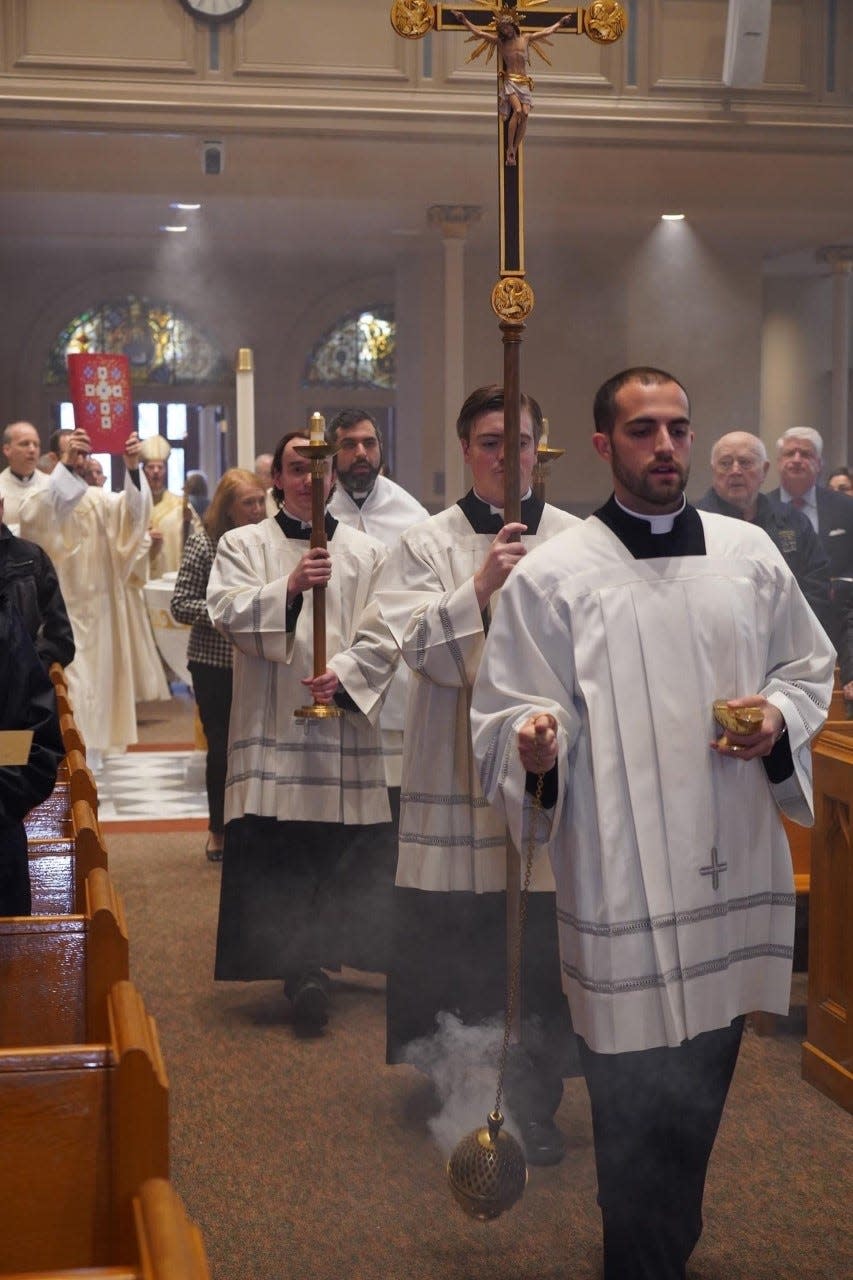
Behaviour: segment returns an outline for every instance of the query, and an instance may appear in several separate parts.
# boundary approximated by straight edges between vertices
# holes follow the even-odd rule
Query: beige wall
[[[0,0],[0,157],[9,191],[146,193],[156,155],[156,192],[174,192],[188,171],[198,175],[198,140],[221,135],[226,143],[226,171],[218,190],[245,202],[281,197],[294,209],[287,233],[262,246],[233,239],[182,257],[116,226],[101,244],[33,235],[0,245],[0,286],[8,310],[0,329],[0,414],[46,422],[41,378],[48,344],[69,316],[102,297],[134,291],[171,300],[189,314],[228,355],[247,345],[255,351],[258,448],[267,446],[312,407],[299,382],[305,357],[324,329],[345,310],[379,300],[394,301],[399,329],[398,477],[432,508],[443,502],[443,263],[440,236],[426,227],[427,204],[456,199],[473,172],[486,213],[465,250],[465,385],[501,380],[503,346],[488,299],[495,279],[493,67],[468,63],[463,38],[435,33],[428,44],[398,39],[388,24],[387,5],[320,0],[298,12],[276,0],[255,0],[245,17],[220,29],[217,42],[173,0]],[[551,65],[538,68],[528,187],[527,271],[537,299],[522,345],[522,383],[541,400],[551,422],[552,440],[572,453],[552,470],[553,499],[584,511],[603,496],[607,483],[588,446],[591,397],[600,380],[629,362],[661,363],[684,380],[692,396],[699,445],[690,493],[705,489],[710,440],[736,423],[772,438],[793,419],[826,423],[832,304],[828,273],[765,277],[764,245],[786,205],[813,204],[849,178],[853,133],[853,5],[841,4],[834,86],[827,77],[823,7],[815,0],[776,0],[765,88],[733,95],[720,84],[726,0],[642,0],[630,39],[609,50],[569,37],[555,39]],[[700,233],[691,222],[667,228],[650,217],[640,230],[622,231],[617,212],[633,200],[639,182],[668,192],[660,157],[681,147],[688,167],[694,137],[710,170],[719,172],[718,205]],[[336,241],[351,235],[347,186],[365,173],[380,204],[384,193],[419,192],[404,238],[359,246],[351,260],[307,243],[315,210],[339,210]],[[54,138],[77,142],[94,128],[105,163],[88,175],[49,145]],[[791,175],[765,204],[749,205],[750,173],[791,163]],[[565,194],[566,223],[546,204],[556,186]],[[272,139],[288,145],[287,163],[271,163]]]

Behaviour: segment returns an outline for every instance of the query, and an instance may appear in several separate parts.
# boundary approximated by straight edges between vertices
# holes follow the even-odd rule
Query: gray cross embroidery
[[[718,890],[720,885],[720,873],[727,870],[727,862],[718,862],[718,856],[716,847],[712,847],[711,854],[711,864],[700,868],[700,874],[712,877],[712,885],[714,890]]]

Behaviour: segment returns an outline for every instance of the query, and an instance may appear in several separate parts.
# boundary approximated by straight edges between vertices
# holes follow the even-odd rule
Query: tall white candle
[[[255,423],[253,353],[250,348],[240,348],[237,354],[236,373],[237,449],[237,465],[250,471],[254,470],[255,446]]]
[[[549,423],[547,418],[543,418],[542,430],[538,447],[543,449],[549,446],[548,445]]]

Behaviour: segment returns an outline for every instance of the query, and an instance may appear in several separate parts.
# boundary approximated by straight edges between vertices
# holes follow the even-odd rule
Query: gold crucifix
[[[396,0],[391,9],[391,24],[398,34],[408,39],[421,39],[431,31],[469,32],[468,42],[474,46],[467,60],[471,62],[485,54],[488,63],[497,53],[498,138],[499,142],[500,279],[492,291],[491,306],[500,320],[521,325],[533,309],[534,293],[525,279],[523,213],[523,141],[532,104],[533,80],[529,66],[533,52],[550,65],[547,49],[554,34],[585,35],[596,43],[609,44],[619,39],[628,24],[624,9],[616,0],[597,0],[589,6],[541,10],[547,0],[518,0],[514,5],[500,0],[476,0],[476,5],[431,4],[428,0]]]

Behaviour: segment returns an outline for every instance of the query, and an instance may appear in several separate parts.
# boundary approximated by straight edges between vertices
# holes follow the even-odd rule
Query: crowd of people
[[[169,694],[156,650],[142,643],[145,581],[174,573],[173,617],[190,627],[187,660],[207,744],[208,860],[222,863],[215,978],[282,980],[296,1029],[321,1035],[333,1011],[334,973],[345,967],[387,974],[387,1061],[429,1067],[424,1049],[449,1014],[468,1027],[502,1018],[507,995],[507,869],[514,846],[528,878],[520,1043],[510,1053],[505,1096],[529,1163],[556,1164],[566,1145],[555,1119],[566,1076],[584,1076],[592,1109],[607,1280],[678,1280],[700,1234],[704,1177],[749,1011],[787,1012],[793,951],[794,881],[780,813],[812,823],[810,743],[828,713],[837,650],[844,697],[853,710],[853,492],[846,467],[821,484],[823,442],[816,430],[794,426],[777,443],[778,488],[763,492],[771,464],[760,437],[737,428],[711,447],[712,486],[695,507],[685,500],[694,437],[687,390],[665,370],[633,367],[608,380],[594,398],[592,446],[612,479],[612,497],[584,521],[534,497],[532,479],[543,414],[532,396],[522,396],[519,449],[521,520],[505,519],[504,397],[501,386],[478,387],[462,405],[456,427],[471,489],[433,516],[386,473],[382,435],[370,413],[347,409],[330,422],[322,481],[313,469],[307,431],[289,431],[253,470],[228,469],[209,498],[203,478],[169,494],[166,439],[126,440],[122,492],[112,493],[82,431],[57,433],[44,460],[37,430],[22,421],[5,428],[0,486],[0,620],[27,669],[61,661],[91,759],[135,741],[135,701]],[[12,901],[20,902],[20,804],[6,806],[6,768],[0,768],[0,819]],[[44,736],[31,798],[51,767],[51,726],[41,724],[36,680],[32,706],[12,710]],[[750,729],[714,729],[712,703],[753,710]],[[316,484],[323,484],[324,528],[312,528]]]

